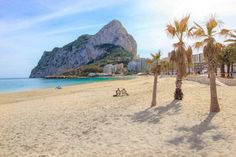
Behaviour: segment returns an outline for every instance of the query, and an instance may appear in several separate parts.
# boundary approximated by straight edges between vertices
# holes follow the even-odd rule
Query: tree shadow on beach
[[[209,131],[213,131],[217,129],[218,127],[214,125],[211,124],[212,119],[213,119],[216,114],[217,113],[209,113],[208,115],[200,124],[192,126],[193,127],[181,127],[177,129],[179,132],[183,132],[184,133],[183,135],[170,140],[168,142],[175,145],[178,145],[182,143],[187,143],[189,144],[191,149],[194,149],[199,150],[203,149],[206,144],[203,137],[203,134]],[[225,139],[223,135],[222,134],[218,132],[211,136],[212,140],[215,141]]]
[[[172,102],[165,106],[150,107],[146,109],[143,111],[138,112],[134,114],[131,118],[134,122],[141,122],[139,123],[146,122],[155,124],[157,123],[161,120],[160,119],[164,118],[164,116],[167,116],[176,114],[180,111],[181,107],[180,101],[174,100]]]

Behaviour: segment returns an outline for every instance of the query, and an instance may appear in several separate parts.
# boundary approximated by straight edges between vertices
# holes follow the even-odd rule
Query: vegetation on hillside
[[[99,67],[102,67],[108,64],[116,64],[123,63],[126,68],[128,64],[131,60],[132,60],[133,56],[130,52],[127,51],[122,47],[111,44],[105,44],[97,46],[97,48],[105,50],[106,52],[105,54],[101,56],[97,59],[87,64],[90,65],[95,65]]]
[[[81,36],[76,40],[64,46],[63,45],[63,50],[68,51],[72,51],[72,46],[76,46],[74,47],[78,48],[82,45],[88,41],[89,38],[90,40],[91,36],[92,35],[83,35]]]
[[[95,48],[102,49],[105,51],[104,55],[101,56],[95,60],[91,62],[90,62],[86,65],[80,67],[76,69],[74,69],[64,73],[63,75],[83,76],[87,76],[90,73],[99,73],[103,72],[103,67],[108,64],[116,64],[123,63],[125,68],[132,59],[133,57],[131,53],[127,51],[122,47],[111,44],[104,44],[102,45],[95,46],[97,47]]]
[[[65,76],[81,77],[85,77],[88,76],[89,73],[99,73],[103,72],[103,69],[100,67],[99,67],[92,65],[86,65],[75,69],[69,70],[68,71],[63,73],[62,75]]]

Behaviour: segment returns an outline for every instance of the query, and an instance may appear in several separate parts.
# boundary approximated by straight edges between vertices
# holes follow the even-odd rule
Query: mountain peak
[[[121,22],[119,20],[115,19],[111,21],[107,24],[110,25],[118,25],[123,27]]]
[[[111,21],[102,28],[97,34],[104,34],[104,33],[108,34],[112,33],[112,34],[120,32],[119,33],[125,34],[129,34],[128,33],[122,24],[119,20],[114,19],[114,20]]]

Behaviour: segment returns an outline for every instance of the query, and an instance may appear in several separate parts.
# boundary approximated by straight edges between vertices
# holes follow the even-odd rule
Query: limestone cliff
[[[45,51],[38,64],[31,72],[30,77],[33,78],[40,78],[45,77],[51,75],[63,74],[66,70],[81,67],[79,66],[85,65],[94,60],[104,55],[107,51],[101,48],[101,45],[110,44],[122,47],[133,55],[136,55],[137,51],[137,45],[134,39],[126,30],[118,20],[113,20],[102,28],[99,32],[94,35],[82,35],[76,40],[66,45],[61,48],[55,48],[51,51]]]

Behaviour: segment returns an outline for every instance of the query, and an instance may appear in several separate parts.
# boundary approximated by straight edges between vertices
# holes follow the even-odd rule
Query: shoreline
[[[54,96],[58,94],[61,95],[68,93],[71,89],[72,91],[80,87],[82,88],[81,90],[94,85],[103,87],[103,85],[111,82],[116,82],[130,80],[135,79],[141,76],[130,76],[125,79],[123,77],[120,79],[108,80],[95,82],[91,82],[79,84],[75,84],[71,85],[62,86],[62,89],[57,89],[54,87],[49,87],[34,89],[22,91],[9,92],[1,93],[0,91],[0,105],[10,103],[20,102],[26,100],[28,100],[30,96],[33,99],[29,99],[31,100],[46,96],[47,97]]]
[[[109,79],[107,80],[101,80],[89,82],[80,82],[76,83],[76,82],[72,84],[62,84],[62,86],[59,82],[58,85],[56,85],[52,87],[52,85],[50,86],[48,86],[34,87],[22,89],[9,90],[11,91],[6,90],[0,91],[0,95],[3,94],[8,94],[22,92],[28,92],[42,89],[57,88],[55,87],[59,86],[64,88],[65,87],[77,85],[88,84],[93,83],[97,83],[111,81],[122,80],[133,79],[137,76],[131,75],[133,76],[129,75],[131,76],[121,76],[105,77],[90,77],[88,78],[84,77],[78,78],[69,78],[61,79],[63,78],[57,79],[56,78],[52,79],[41,78],[38,79],[46,80],[64,80],[68,80],[85,79],[91,79],[95,78],[102,79]],[[39,78],[15,78],[18,79],[37,79]],[[9,78],[12,79],[16,79],[14,78]],[[7,78],[6,80],[8,80]]]

